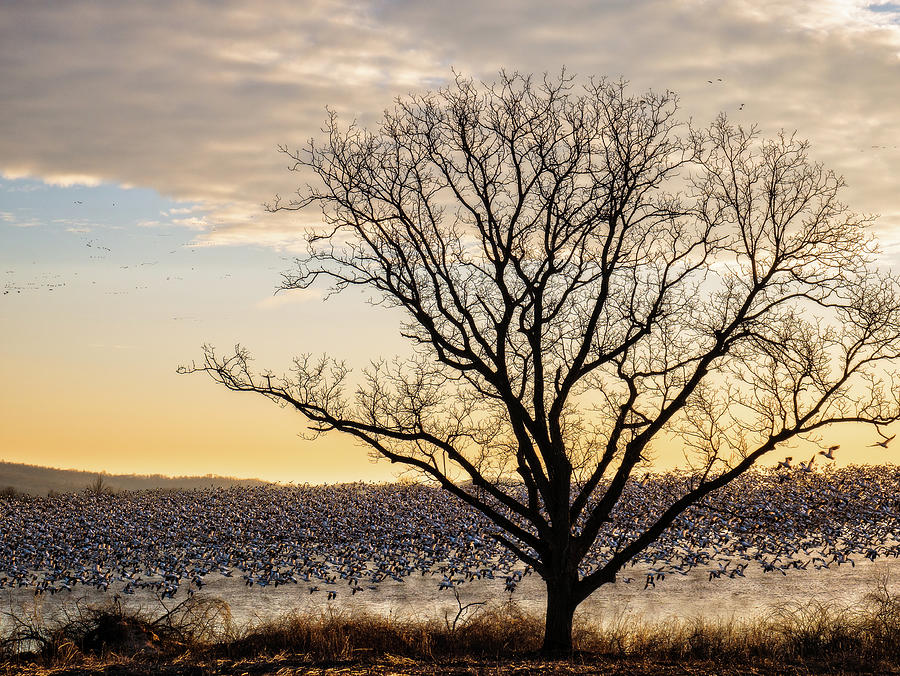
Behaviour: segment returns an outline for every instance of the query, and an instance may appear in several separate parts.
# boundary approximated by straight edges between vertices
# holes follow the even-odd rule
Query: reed
[[[343,663],[375,665],[391,659],[411,660],[407,667],[466,662],[500,665],[518,660],[537,664],[543,629],[543,618],[524,612],[513,602],[481,607],[456,621],[392,617],[361,613],[322,612],[313,614],[293,613],[239,627],[234,625],[225,602],[198,595],[155,615],[128,609],[116,601],[98,606],[76,604],[48,618],[38,614],[7,616],[9,628],[0,639],[0,661],[3,673],[38,673],[67,666],[80,674],[110,668],[167,672],[166,667],[233,664],[279,664],[290,658],[291,664],[314,665]],[[575,629],[576,650],[569,664],[575,665],[628,663],[632,673],[640,673],[639,664],[714,665],[716,669],[779,671],[842,673],[864,671],[881,673],[900,672],[900,596],[890,591],[886,580],[881,580],[859,606],[848,607],[816,602],[775,607],[768,614],[749,621],[716,621],[700,618],[685,618],[650,624],[626,615],[594,625],[582,617]]]

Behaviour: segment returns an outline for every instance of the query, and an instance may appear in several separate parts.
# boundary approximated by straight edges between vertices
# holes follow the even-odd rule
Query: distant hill
[[[103,483],[113,490],[136,490],[157,488],[186,489],[215,486],[258,485],[269,483],[258,479],[245,479],[217,476],[211,474],[204,476],[184,476],[172,477],[159,474],[146,475],[130,474],[122,475],[45,467],[25,464],[0,461],[0,492],[11,488],[20,493],[26,493],[34,495],[46,495],[49,491],[62,492],[75,492],[83,490],[97,479],[98,473],[103,479]]]

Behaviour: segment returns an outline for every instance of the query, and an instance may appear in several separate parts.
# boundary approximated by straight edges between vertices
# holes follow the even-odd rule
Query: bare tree
[[[223,357],[205,345],[203,361],[181,371],[204,371],[231,390],[257,392],[303,413],[315,433],[337,431],[353,436],[387,459],[414,468],[496,523],[496,538],[539,573],[548,587],[544,652],[571,651],[573,613],[578,605],[660,535],[685,509],[742,474],[765,454],[794,439],[809,439],[831,424],[855,422],[881,427],[899,419],[898,388],[891,370],[900,353],[900,296],[895,278],[877,271],[869,218],[854,215],[838,200],[843,180],[808,158],[808,144],[787,133],[768,140],[721,117],[702,131],[676,120],[677,100],[672,92],[630,95],[625,84],[596,79],[580,89],[569,76],[539,79],[502,73],[497,83],[483,86],[458,76],[446,89],[399,99],[375,130],[343,125],[330,113],[322,139],[288,154],[296,171],[310,172],[318,181],[287,202],[276,199],[274,211],[321,207],[326,228],[310,235],[308,252],[284,278],[281,289],[301,289],[326,278],[337,292],[353,285],[371,290],[374,301],[404,311],[402,334],[416,346],[413,359],[375,362],[352,384],[346,364],[328,357],[296,359],[290,375],[254,374],[245,348]],[[638,535],[595,567],[583,561],[637,469],[649,462],[652,442],[682,439],[694,477]]]
[[[97,474],[93,480],[86,486],[85,490],[92,495],[99,496],[109,495],[113,494],[113,489],[108,484],[101,474]]]

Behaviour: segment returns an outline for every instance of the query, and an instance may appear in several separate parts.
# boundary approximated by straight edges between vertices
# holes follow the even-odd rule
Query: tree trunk
[[[547,590],[547,599],[546,618],[544,639],[541,651],[543,655],[552,657],[567,656],[571,654],[573,649],[572,638],[573,617],[577,604],[574,598],[574,579],[570,579],[564,575],[546,580]]]

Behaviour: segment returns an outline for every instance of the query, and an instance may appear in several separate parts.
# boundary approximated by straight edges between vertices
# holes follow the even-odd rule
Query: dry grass
[[[512,603],[493,608],[487,608],[454,626],[448,621],[406,619],[370,614],[348,614],[333,612],[312,615],[290,614],[273,621],[256,624],[244,629],[229,639],[209,647],[213,653],[233,657],[262,654],[273,655],[287,651],[306,655],[317,661],[375,658],[390,655],[429,660],[451,657],[501,658],[510,656],[533,654],[540,648],[544,619],[523,613]]]
[[[233,625],[225,602],[197,596],[154,617],[126,610],[117,601],[101,606],[75,606],[51,618],[16,616],[12,628],[0,639],[0,673],[64,674],[109,673],[301,673],[338,667],[346,673],[818,673],[900,673],[900,599],[882,581],[859,607],[845,608],[819,603],[775,608],[766,616],[749,622],[713,622],[695,618],[650,625],[625,617],[600,627],[578,622],[575,632],[576,651],[567,662],[545,662],[538,658],[544,619],[524,613],[514,604],[480,608],[457,622],[390,618],[377,615],[330,613],[310,615],[294,614],[240,628]]]

